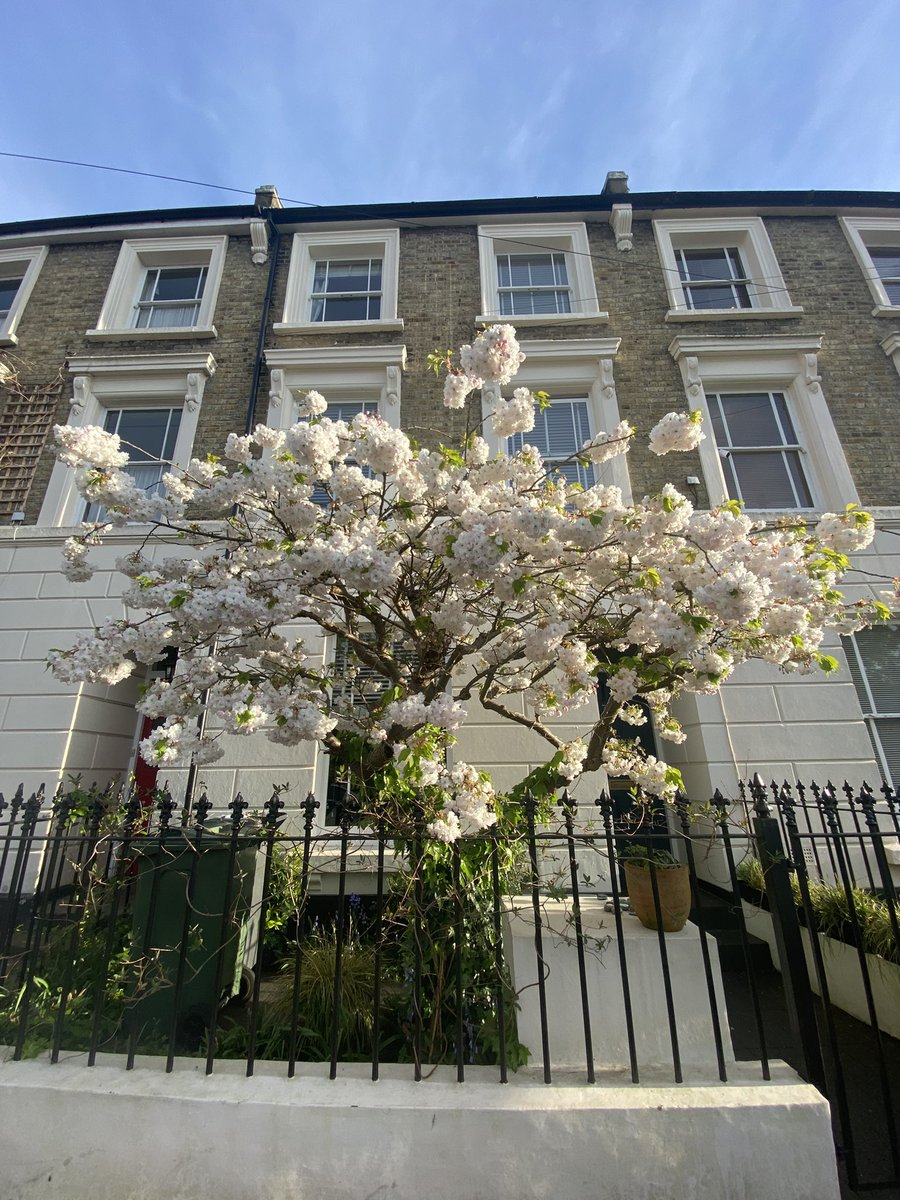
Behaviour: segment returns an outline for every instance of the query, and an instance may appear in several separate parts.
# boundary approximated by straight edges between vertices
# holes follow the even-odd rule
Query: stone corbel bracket
[[[609,221],[615,235],[617,251],[631,251],[633,247],[632,226],[632,206],[628,204],[614,204],[611,209]]]
[[[821,377],[817,369],[817,353],[807,353],[804,355],[805,367],[805,380],[807,387],[810,392],[819,392],[821,389]]]
[[[399,405],[401,381],[401,367],[398,365],[388,365],[386,368],[386,378],[385,385],[382,391],[382,398],[385,403],[393,407]]]
[[[699,403],[703,397],[703,386],[701,378],[698,357],[694,356],[688,356],[685,361],[686,365],[686,381],[688,394],[691,400]]]
[[[70,419],[83,417],[85,406],[89,393],[90,377],[86,375],[76,375],[73,380],[73,394],[70,406]]]
[[[617,394],[614,376],[614,360],[611,358],[602,358],[600,361],[600,383],[603,399],[606,404],[617,405]]]
[[[279,368],[270,370],[270,384],[269,397],[270,405],[275,409],[281,409],[286,395],[284,370]]]
[[[252,260],[254,264],[261,265],[267,262],[269,251],[268,230],[267,221],[257,219],[250,222]]]
[[[886,355],[891,358],[899,374],[900,372],[900,331],[896,330],[890,333],[880,344]]]

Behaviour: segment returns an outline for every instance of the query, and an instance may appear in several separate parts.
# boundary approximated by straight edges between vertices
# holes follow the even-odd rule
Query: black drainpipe
[[[270,266],[266,290],[264,296],[257,341],[257,345],[244,430],[245,435],[252,434],[259,382],[261,376],[269,315],[274,288],[280,242],[280,233],[276,225],[267,214],[266,220],[271,232],[272,238],[270,246]]]
[[[280,234],[277,226],[267,213],[266,220],[271,232],[271,240],[269,248],[270,264],[260,319],[255,357],[243,433],[248,436],[253,430],[259,383],[261,378],[268,322],[275,282],[280,241]],[[197,782],[198,768],[192,759],[188,769],[182,812],[182,825],[188,825]],[[202,695],[201,710],[197,723],[197,737],[202,737],[206,726],[209,689]]]

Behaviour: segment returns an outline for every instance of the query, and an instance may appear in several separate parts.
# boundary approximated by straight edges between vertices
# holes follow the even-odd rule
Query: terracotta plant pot
[[[664,932],[677,932],[683,928],[689,916],[691,905],[691,889],[688,866],[679,865],[675,867],[665,867],[657,866],[655,872]],[[642,865],[625,861],[624,869],[627,888],[631,909],[647,929],[657,929],[651,871]]]

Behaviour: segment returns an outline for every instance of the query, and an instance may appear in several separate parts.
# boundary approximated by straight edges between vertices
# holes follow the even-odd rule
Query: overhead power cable
[[[160,173],[46,156],[0,151],[0,157],[73,166],[184,184],[249,196],[255,196],[255,189],[240,188]],[[773,293],[783,297],[784,285],[780,278],[773,276],[754,276],[752,282],[757,293]],[[619,264],[619,257],[600,252],[578,250],[570,246],[565,253],[589,258],[594,261]],[[559,251],[559,245],[546,245],[530,239],[503,238],[507,244],[519,244],[527,248],[555,252]],[[635,263],[632,269],[639,271],[659,272],[664,278],[669,275],[681,275],[657,261],[656,263]],[[331,207],[320,203],[283,196],[282,201],[288,204],[317,209]],[[424,222],[408,218],[393,218],[398,225],[413,229],[428,228]],[[719,282],[727,284],[733,281],[696,272],[689,282]],[[362,209],[341,205],[350,214],[365,220],[372,216]],[[490,234],[479,234],[480,239],[493,240]],[[580,304],[585,298],[572,295],[572,299]]]

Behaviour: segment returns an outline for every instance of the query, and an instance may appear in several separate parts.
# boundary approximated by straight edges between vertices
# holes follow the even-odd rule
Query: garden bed
[[[833,1005],[864,1023],[871,1023],[858,951],[855,947],[823,933],[818,933],[830,999]],[[878,1028],[893,1037],[900,1038],[900,966],[876,954],[864,953],[867,973],[870,981]],[[748,932],[769,944],[774,964],[780,969],[771,914],[766,909],[742,899],[742,906]],[[817,995],[822,995],[813,955],[810,931],[801,926],[801,933],[812,988]]]

